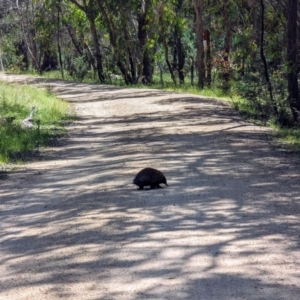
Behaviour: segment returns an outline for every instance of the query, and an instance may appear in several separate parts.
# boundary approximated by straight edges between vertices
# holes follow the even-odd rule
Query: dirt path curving
[[[271,145],[269,130],[242,121],[236,113],[220,102],[190,95],[151,90],[126,89],[102,85],[92,85],[1,74],[0,80],[48,85],[60,97],[72,102],[79,119],[70,129],[69,138],[58,147],[45,151],[41,161],[27,164],[23,170],[11,174],[8,179],[0,182],[0,300],[29,299],[102,299],[137,299],[238,300],[279,299],[300,300],[300,160],[297,155]],[[164,171],[170,186],[162,189],[139,191],[131,183],[136,172],[147,165]]]

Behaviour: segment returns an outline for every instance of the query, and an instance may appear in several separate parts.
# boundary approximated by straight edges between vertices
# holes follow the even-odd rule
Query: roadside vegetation
[[[111,0],[59,0],[37,1],[31,0],[13,1],[0,1],[0,71],[13,73],[18,72],[81,82],[98,83],[136,87],[146,87],[186,92],[209,97],[219,98],[229,101],[242,117],[260,124],[271,126],[277,130],[278,136],[293,147],[297,147],[300,127],[300,95],[299,91],[300,59],[299,47],[300,35],[300,8],[299,1],[292,0],[230,1],[184,0],[165,1],[141,0],[135,1]]]
[[[161,84],[158,76],[154,76],[154,79],[151,85],[142,83],[131,85],[127,85],[120,75],[119,77],[106,81],[105,84],[111,84],[115,86],[129,86],[133,88],[148,88],[161,89],[169,91],[181,92],[188,93],[200,96],[217,99],[228,102],[231,107],[237,111],[243,119],[247,120],[259,125],[271,127],[274,131],[274,138],[279,140],[283,144],[294,150],[300,150],[300,129],[297,123],[292,126],[288,126],[288,124],[280,124],[276,118],[267,116],[259,103],[264,103],[263,100],[254,99],[250,102],[246,95],[243,99],[239,90],[239,84],[232,83],[231,88],[229,91],[224,92],[224,90],[218,86],[218,83],[212,83],[210,87],[204,87],[203,89],[199,89],[197,85],[187,84],[183,84],[175,86],[169,76],[164,76],[164,84]],[[81,82],[90,83],[99,83],[91,73],[82,80],[77,80],[70,76],[64,79]],[[61,73],[57,71],[44,72],[42,77],[54,79],[62,79]]]
[[[73,118],[70,105],[66,102],[57,98],[45,89],[22,85],[13,85],[0,82],[0,165],[11,162],[16,162],[24,160],[31,156],[41,147],[53,145],[58,136],[65,133],[64,125],[71,121]],[[33,127],[29,128],[25,127],[22,122],[30,114],[32,107],[35,107],[35,112],[33,116]]]

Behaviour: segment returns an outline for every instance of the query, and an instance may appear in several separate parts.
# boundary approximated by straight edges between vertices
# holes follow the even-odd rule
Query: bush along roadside
[[[65,125],[73,121],[75,116],[71,113],[71,105],[67,102],[57,98],[46,89],[32,87],[25,85],[14,85],[0,82],[0,165],[21,161],[25,160],[36,152],[42,147],[52,145],[59,136],[66,133]]]

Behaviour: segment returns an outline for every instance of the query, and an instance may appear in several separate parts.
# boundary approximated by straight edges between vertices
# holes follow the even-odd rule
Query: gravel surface
[[[37,161],[31,162],[0,180],[0,299],[73,299],[95,300],[128,299],[246,300],[279,299],[300,300],[300,160],[298,155],[273,144],[270,130],[244,121],[224,103],[191,95],[144,89],[119,88],[103,85],[92,85],[2,74],[0,80],[48,86],[56,95],[71,102],[78,118],[69,128],[68,137],[61,139],[57,147],[43,150]],[[166,175],[169,186],[159,189],[138,191],[132,181],[137,172],[144,167],[158,168]]]

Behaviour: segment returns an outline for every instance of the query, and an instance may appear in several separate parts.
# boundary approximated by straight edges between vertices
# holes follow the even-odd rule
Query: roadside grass
[[[204,97],[222,100],[228,102],[232,107],[234,109],[239,112],[240,116],[244,119],[263,126],[268,126],[274,129],[275,133],[274,137],[278,139],[282,143],[295,150],[300,150],[300,128],[282,128],[272,121],[267,121],[261,116],[261,112],[256,109],[247,100],[242,98],[233,91],[228,94],[224,93],[215,83],[209,88],[205,88],[201,90],[198,89],[196,84],[192,85],[191,83],[179,84],[175,86],[171,79],[170,75],[164,74],[163,80],[163,84],[161,83],[159,75],[157,73],[153,78],[153,84],[149,85],[141,83],[129,86],[133,88],[145,88],[158,89],[182,93],[188,93]],[[77,81],[86,83],[99,83],[92,72],[89,72],[83,81],[77,80],[69,75],[65,72],[65,80]],[[120,75],[110,77],[107,81],[106,84],[117,86],[127,86]],[[43,73],[43,77],[54,79],[62,79],[61,72],[59,71],[52,71]]]
[[[278,140],[289,148],[293,150],[300,150],[300,128],[296,128],[292,129],[288,128],[279,128],[278,126],[272,125],[271,127],[275,129],[275,138],[279,139]]]
[[[7,163],[23,160],[27,155],[33,151],[50,144],[60,135],[65,133],[64,125],[74,119],[74,117],[71,112],[71,106],[65,101],[58,99],[48,91],[42,88],[37,88],[25,85],[17,85],[0,82],[0,165]],[[22,127],[22,120],[28,117],[33,106],[36,108],[34,116],[34,125],[32,129]]]

